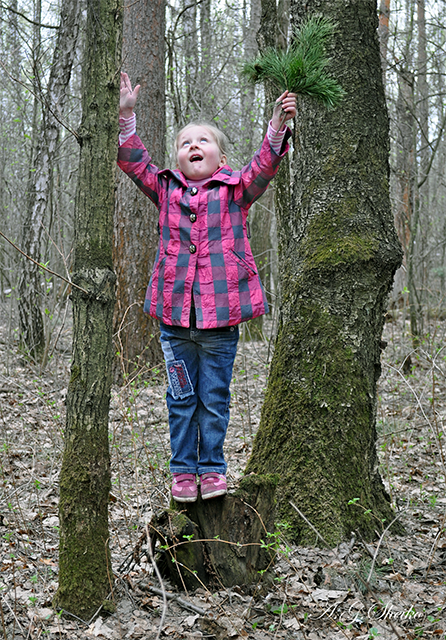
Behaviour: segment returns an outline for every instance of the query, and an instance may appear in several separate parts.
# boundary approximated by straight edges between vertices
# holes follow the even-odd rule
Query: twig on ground
[[[162,578],[161,574],[158,567],[153,554],[152,546],[148,523],[146,523],[145,528],[147,540],[147,546],[148,554],[157,577],[161,586],[161,591],[163,599],[163,608],[159,627],[157,635],[155,640],[159,640],[162,631],[167,610],[167,597],[166,592]]]
[[[375,550],[371,565],[369,574],[367,579],[367,583],[370,583],[379,550],[384,537],[394,523],[398,520],[400,516],[404,514],[408,510],[403,510],[397,514],[397,515],[386,528],[383,532],[379,539],[377,546]]]
[[[24,630],[15,612],[11,607],[7,601],[3,596],[2,601],[3,602],[4,602],[13,616],[15,621],[16,621],[22,632],[24,632]]]
[[[177,594],[173,594],[165,592],[167,599],[174,601],[182,607],[193,612],[198,614],[202,616],[206,616],[206,611],[203,609],[179,596]],[[162,590],[152,586],[147,586],[148,590],[156,595],[163,595]]]

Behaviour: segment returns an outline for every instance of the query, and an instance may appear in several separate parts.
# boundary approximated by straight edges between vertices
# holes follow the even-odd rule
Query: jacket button
[[[196,246],[193,244],[191,244],[189,248],[190,253],[193,254],[196,252]]]
[[[196,221],[197,217],[195,213],[191,213],[189,217],[191,222],[192,222],[192,223]]]
[[[198,193],[198,191],[197,187],[192,187],[191,191],[191,195],[194,196]]]

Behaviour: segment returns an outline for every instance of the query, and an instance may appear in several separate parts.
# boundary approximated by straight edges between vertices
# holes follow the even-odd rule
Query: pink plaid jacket
[[[160,240],[146,295],[143,311],[169,325],[188,327],[192,302],[195,306],[197,329],[208,329],[235,325],[268,312],[268,306],[247,236],[246,223],[249,208],[267,188],[288,148],[286,141],[292,133],[288,129],[281,154],[274,153],[266,137],[250,163],[240,171],[234,171],[228,166],[222,167],[200,187],[190,187],[181,171],[161,170],[151,164],[149,155],[138,136],[133,134],[119,149],[118,165],[154,203],[158,207]]]

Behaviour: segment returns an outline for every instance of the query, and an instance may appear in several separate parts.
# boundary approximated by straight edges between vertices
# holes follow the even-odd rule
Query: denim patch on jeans
[[[169,385],[166,396],[169,415],[171,454],[170,468],[173,473],[192,473],[201,475],[207,472],[227,473],[223,452],[223,447],[229,420],[230,384],[239,335],[238,326],[201,330],[194,327],[186,328],[161,324],[161,340],[169,381]]]

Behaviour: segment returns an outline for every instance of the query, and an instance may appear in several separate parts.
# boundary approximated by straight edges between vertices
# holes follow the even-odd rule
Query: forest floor
[[[61,332],[49,366],[40,373],[17,355],[11,325],[0,327],[0,593],[1,603],[0,637],[9,640],[47,638],[138,638],[266,640],[368,638],[446,638],[445,438],[446,412],[446,321],[430,320],[428,335],[418,350],[412,353],[406,324],[399,312],[386,323],[384,339],[389,343],[383,355],[383,373],[379,384],[378,445],[382,476],[406,535],[398,537],[385,532],[371,545],[353,538],[334,549],[298,547],[281,538],[274,583],[267,593],[247,594],[243,586],[211,592],[203,588],[187,593],[176,590],[166,581],[161,585],[146,554],[133,554],[144,532],[147,515],[169,506],[168,437],[163,364],[148,379],[136,378],[123,387],[113,389],[110,419],[110,439],[112,462],[112,493],[110,505],[110,542],[115,579],[112,597],[117,612],[108,616],[100,609],[91,621],[58,615],[50,606],[58,583],[58,478],[63,442],[64,414],[70,363],[69,330]],[[226,442],[229,484],[233,487],[242,475],[258,425],[270,354],[267,342],[241,342],[234,371],[230,425]],[[167,607],[163,604],[162,587],[167,591]]]

